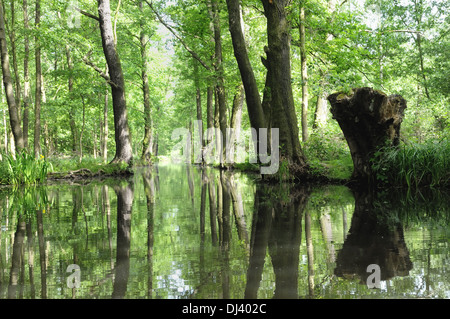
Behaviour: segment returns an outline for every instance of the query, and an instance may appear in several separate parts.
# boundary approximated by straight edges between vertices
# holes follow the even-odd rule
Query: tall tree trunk
[[[74,96],[73,95],[73,65],[69,47],[67,44],[65,48],[66,53],[66,57],[67,65],[69,73],[68,83],[69,97],[72,102],[70,103],[69,114],[69,125],[71,130],[72,140],[72,151],[75,152],[77,151],[77,129],[75,119],[75,105],[73,101]]]
[[[4,132],[3,136],[4,146],[5,153],[9,152],[8,151],[8,131],[6,119],[6,111],[3,111],[3,124]]]
[[[240,134],[242,115],[242,110],[244,99],[244,89],[242,83],[238,85],[237,90],[234,97],[233,102],[230,121],[230,130],[227,137],[228,139],[228,144],[230,144],[226,154],[227,163],[235,163],[235,146],[240,140]]]
[[[418,51],[418,55],[420,67],[421,76],[423,80],[422,84],[426,95],[429,100],[431,99],[428,89],[427,79],[424,66],[424,58],[422,46],[422,37],[420,33],[417,33],[415,37],[413,37],[417,46]],[[422,30],[422,15],[425,10],[423,0],[414,0],[414,12],[413,16],[416,20],[417,24],[417,30]]]
[[[249,58],[245,40],[241,24],[241,14],[239,0],[227,0],[227,4],[229,17],[229,27],[232,38],[234,53],[239,69],[242,81],[244,86],[246,102],[251,126],[256,129],[267,127],[265,116],[262,106],[261,99],[256,80]]]
[[[29,39],[28,32],[29,28],[28,17],[28,11],[27,0],[23,0],[23,7],[24,27],[25,31],[24,38],[24,81],[23,104],[23,114],[22,118],[23,122],[23,132],[24,148],[28,150],[28,142],[29,112],[29,108],[31,100],[30,93],[29,63]]]
[[[305,0],[301,0],[300,3],[299,31],[300,37],[300,46],[301,68],[301,76],[302,98],[302,110],[301,117],[302,137],[302,141],[306,142],[308,138],[308,123],[307,119],[308,111],[308,88],[307,59],[305,43],[305,7]]]
[[[288,0],[263,0],[264,11],[267,19],[267,24],[268,44],[266,64],[270,78],[268,82],[271,98],[270,104],[271,112],[271,128],[279,128],[280,146],[280,155],[281,159],[287,161],[291,175],[304,175],[306,172],[306,161],[300,145],[298,124],[295,110],[291,82],[290,41],[291,43],[290,32],[291,26],[287,17],[289,13],[287,8],[292,2]]]
[[[16,49],[16,43],[15,28],[16,30],[15,21],[15,1],[10,1],[11,17],[11,28],[10,35],[11,51],[13,63],[14,77],[15,99],[19,117],[20,122],[21,102],[21,86],[18,68]]]
[[[19,114],[14,95],[13,86],[10,70],[8,50],[7,47],[5,26],[4,19],[3,6],[3,2],[0,6],[0,39],[1,61],[2,70],[3,76],[3,80],[9,112],[10,122],[11,129],[14,136],[15,148],[17,152],[21,151],[24,148],[22,131],[20,124]]]
[[[115,46],[113,30],[111,21],[110,0],[98,0],[98,9],[101,35],[104,54],[108,65],[111,90],[112,94],[115,134],[116,153],[112,163],[124,162],[131,165],[133,159],[130,133],[128,123],[125,93],[125,84],[119,56]]]
[[[200,78],[197,61],[193,59],[194,67],[194,83],[196,91],[196,123],[197,127],[195,128],[196,134],[194,134],[194,143],[195,147],[199,148],[201,152],[195,152],[196,155],[200,156],[200,158],[195,158],[194,161],[196,163],[204,163],[203,150],[204,145],[203,140],[203,119],[202,114],[201,95],[200,82]]]
[[[85,96],[81,95],[82,105],[82,125],[79,138],[79,162],[81,163],[83,156],[83,138],[85,127],[85,104],[84,97]]]
[[[144,31],[144,24],[141,20],[140,44],[141,60],[142,61],[141,68],[142,88],[143,92],[144,112],[144,134],[143,145],[142,158],[145,162],[150,163],[152,154],[152,121],[151,112],[150,95],[148,77],[147,71],[148,67],[148,60],[147,47],[148,37]],[[139,1],[139,8],[142,13],[143,7],[143,1]]]
[[[314,115],[314,118],[313,129],[316,129],[324,126],[327,120],[328,111],[327,108],[327,103],[326,94],[323,88],[321,87],[319,88],[320,92],[318,94],[317,98],[316,107]]]
[[[227,116],[227,106],[225,89],[224,78],[224,73],[222,61],[223,60],[222,53],[221,26],[220,21],[219,8],[219,4],[217,0],[211,0],[210,12],[210,16],[213,23],[214,34],[215,54],[215,60],[214,65],[216,77],[216,84],[215,88],[217,96],[218,105],[219,113],[219,127],[222,134],[222,151],[220,155],[221,161],[220,161],[223,166],[224,153],[226,146],[226,138]]]
[[[108,150],[107,146],[108,142],[108,96],[108,92],[107,87],[105,91],[104,102],[103,123],[103,127],[102,132],[103,130],[102,143],[102,148],[103,146],[102,152],[103,162],[105,163],[107,162]]]
[[[424,67],[424,60],[422,46],[422,39],[420,34],[418,33],[415,39],[418,49],[419,59],[420,65],[421,75],[423,79],[423,85],[425,92],[426,95],[429,100],[431,99],[430,96],[428,88],[427,79]]]
[[[280,145],[280,157],[287,161],[292,176],[298,176],[306,174],[306,161],[301,148],[298,135],[299,131],[294,106],[291,82],[290,55],[290,25],[287,19],[287,7],[292,1],[278,0],[263,0],[264,10],[267,19],[268,47],[265,48],[267,59],[262,58],[262,62],[267,67],[266,84],[263,102],[261,100],[254,74],[248,55],[241,25],[239,0],[227,0],[229,19],[229,26],[233,44],[234,52],[240,72],[245,91],[248,111],[251,125],[255,129],[271,127],[279,129]]]
[[[34,135],[34,154],[35,158],[39,158],[41,151],[40,139],[41,131],[41,122],[40,124],[41,116],[41,110],[42,88],[42,78],[41,59],[41,55],[40,42],[39,35],[35,35],[35,69],[36,67],[35,78],[36,83],[35,88],[35,112]],[[40,23],[40,0],[36,0],[35,21],[35,26],[39,31]]]

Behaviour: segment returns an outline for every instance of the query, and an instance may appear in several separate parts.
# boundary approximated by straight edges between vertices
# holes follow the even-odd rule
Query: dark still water
[[[86,298],[324,298],[450,298],[450,252],[449,195],[441,192],[405,194],[382,194],[372,195],[354,192],[343,186],[290,189],[284,186],[266,186],[258,184],[247,175],[195,167],[162,165],[152,169],[142,169],[129,179],[70,183],[66,182],[42,187],[0,191],[0,299]]]

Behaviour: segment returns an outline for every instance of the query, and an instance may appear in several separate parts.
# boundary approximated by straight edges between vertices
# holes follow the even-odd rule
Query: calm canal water
[[[450,298],[450,257],[449,194],[438,192],[406,194],[371,194],[356,193],[343,186],[304,187],[293,190],[283,186],[265,186],[255,182],[251,176],[195,167],[162,165],[151,169],[140,169],[131,179],[82,182],[62,182],[42,187],[0,191],[0,299],[24,299],[115,298],[332,298]],[[378,284],[378,288],[370,289],[367,284]]]

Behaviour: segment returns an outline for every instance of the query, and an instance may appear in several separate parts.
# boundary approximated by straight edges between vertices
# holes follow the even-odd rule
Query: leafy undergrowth
[[[313,132],[306,143],[303,144],[304,152],[310,166],[311,174],[313,175],[322,176],[334,180],[346,180],[350,179],[353,169],[353,164],[348,146],[342,133],[338,127],[330,125],[326,130],[321,130],[319,129]]]

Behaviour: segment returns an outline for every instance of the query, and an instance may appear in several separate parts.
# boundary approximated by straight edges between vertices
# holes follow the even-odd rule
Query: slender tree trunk
[[[246,102],[251,126],[257,130],[260,128],[265,128],[267,125],[261,102],[261,99],[256,80],[249,58],[245,40],[241,24],[241,14],[239,0],[227,0],[227,4],[229,17],[229,27],[232,38],[234,53],[239,68],[242,81],[244,86]]]
[[[97,127],[98,123],[95,121],[94,120],[93,137],[93,155],[95,160],[97,157],[97,137],[98,139],[97,131]]]
[[[319,70],[321,79],[319,86],[319,90],[316,103],[316,108],[315,112],[314,117],[313,129],[316,129],[326,124],[328,116],[328,104],[327,97],[328,95],[326,87],[328,70]],[[328,0],[328,4],[327,8],[328,14],[332,17],[336,7],[336,0]],[[335,37],[331,34],[327,34],[326,41],[330,41]],[[331,25],[333,22],[333,18],[328,18],[328,23]]]
[[[300,3],[299,31],[300,37],[300,45],[301,67],[301,71],[302,103],[301,125],[302,129],[302,141],[306,142],[308,138],[308,127],[307,123],[308,107],[308,84],[307,63],[307,59],[305,43],[305,10],[304,6],[305,4],[305,0],[301,0]]]
[[[146,48],[147,48],[148,37],[145,33],[144,28],[144,23],[145,22],[141,21],[140,44],[140,49],[142,65],[141,66],[142,89],[143,91],[144,113],[144,134],[143,145],[142,158],[145,162],[150,163],[152,154],[152,122],[151,111],[150,96],[148,76],[147,72],[148,66],[148,56]],[[139,8],[142,14],[143,6],[143,1],[139,1]]]
[[[31,100],[30,93],[29,63],[29,39],[28,32],[29,28],[28,15],[28,11],[27,0],[23,0],[23,6],[24,28],[25,29],[24,36],[24,81],[23,104],[23,114],[22,118],[23,122],[23,132],[24,148],[28,150],[28,142],[29,112],[29,108]]]
[[[20,126],[20,122],[18,109],[14,95],[13,86],[10,70],[8,50],[7,51],[6,35],[4,19],[3,6],[3,2],[0,6],[0,39],[1,61],[3,77],[3,82],[5,90],[8,107],[9,111],[10,123],[11,129],[14,136],[14,142],[16,151],[20,151],[24,148],[23,139],[23,134],[22,130]]]
[[[422,39],[420,34],[418,33],[416,38],[416,42],[418,49],[419,58],[421,74],[423,79],[423,86],[427,97],[430,101],[430,95],[428,89],[427,78],[425,73],[424,64],[423,52],[421,42],[422,44]]]
[[[217,0],[211,0],[210,5],[210,16],[213,23],[214,36],[215,52],[215,60],[214,64],[216,79],[216,84],[215,88],[217,96],[218,105],[219,113],[219,127],[222,134],[222,141],[221,164],[223,163],[224,152],[226,148],[226,138],[227,116],[227,107],[225,87],[224,80],[224,73],[222,61],[223,60],[222,53],[221,26],[220,21],[219,8],[219,4]]]
[[[49,155],[49,143],[50,145],[49,137],[48,124],[46,120],[44,118],[43,125],[43,132],[44,148],[43,152],[44,156],[48,157]]]
[[[73,73],[72,75],[73,69],[73,65],[69,47],[67,44],[65,48],[66,53],[66,57],[67,65],[69,73],[68,84],[69,96],[71,100],[70,106],[69,109],[69,123],[71,131],[72,139],[72,151],[75,152],[77,151],[77,129],[75,119],[75,105],[73,101]]]
[[[3,137],[4,143],[4,148],[6,154],[8,151],[8,132],[6,118],[6,111],[3,111],[3,121],[4,133]]]
[[[116,151],[115,156],[111,163],[124,162],[131,165],[133,157],[132,154],[131,140],[128,122],[125,94],[125,84],[119,56],[115,46],[114,37],[111,20],[110,4],[110,0],[98,0],[98,9],[101,35],[104,54],[108,65],[111,90],[112,94],[114,119]]]
[[[230,131],[228,135],[228,143],[231,144],[227,150],[226,159],[227,157],[227,163],[235,163],[235,145],[240,139],[240,134],[242,115],[242,110],[244,99],[244,89],[241,83],[237,88],[237,92],[236,92],[233,100],[233,104],[231,113],[230,124]]]
[[[320,91],[317,97],[316,108],[314,115],[314,120],[313,129],[316,129],[324,126],[327,120],[328,111],[327,108],[327,103],[326,94],[322,87],[321,89],[320,87]]]
[[[11,52],[13,63],[14,77],[15,99],[19,117],[20,121],[21,103],[21,86],[18,68],[16,49],[15,22],[15,1],[10,1],[11,19],[11,29],[10,34]]]
[[[103,122],[103,126],[102,147],[102,152],[103,162],[105,163],[107,162],[108,150],[107,146],[108,142],[108,94],[109,96],[107,87],[106,89],[104,99],[104,103]]]
[[[85,96],[81,95],[82,105],[82,125],[79,138],[79,162],[81,163],[83,156],[83,138],[85,127],[85,104],[84,97]]]
[[[35,158],[39,158],[41,151],[40,139],[41,131],[41,122],[40,124],[41,117],[41,110],[42,88],[42,78],[41,59],[41,55],[40,42],[39,35],[35,35],[35,69],[36,67],[35,78],[36,83],[35,86],[35,112],[34,135],[34,154]],[[35,21],[35,26],[39,31],[40,21],[40,0],[36,0]]]
[[[203,123],[202,110],[201,99],[200,78],[199,71],[197,61],[193,59],[194,67],[194,83],[196,91],[196,126],[197,124],[196,130],[197,134],[194,134],[194,143],[195,147],[199,147],[201,152],[196,152],[196,154],[200,154],[200,158],[196,158],[195,161],[197,163],[204,163],[203,150],[204,145],[203,140]]]
[[[208,86],[207,91],[207,128],[213,128],[214,126],[214,107],[213,109],[214,101],[214,93],[213,88],[212,86]]]

